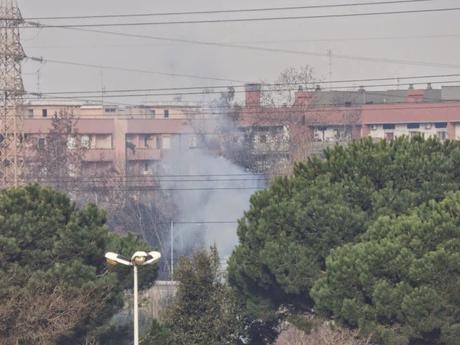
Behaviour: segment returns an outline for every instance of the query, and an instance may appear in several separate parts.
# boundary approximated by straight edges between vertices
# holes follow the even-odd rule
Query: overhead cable
[[[362,2],[358,3],[349,3],[335,4],[317,5],[297,6],[279,7],[275,7],[239,9],[208,10],[192,11],[168,12],[141,13],[121,14],[84,15],[74,16],[56,16],[34,17],[29,17],[23,19],[27,20],[60,20],[83,19],[123,18],[132,17],[174,16],[185,15],[221,14],[228,13],[268,12],[269,11],[287,11],[309,9],[318,9],[348,7],[392,5],[398,4],[417,3],[431,2],[434,0],[394,0],[392,1]]]
[[[450,8],[418,9],[414,10],[406,10],[382,12],[370,12],[358,13],[336,14],[297,16],[267,17],[214,19],[196,20],[167,21],[155,22],[136,22],[114,23],[101,23],[79,24],[68,24],[54,25],[29,22],[25,22],[31,26],[24,26],[21,28],[29,29],[38,27],[39,28],[76,28],[99,27],[117,27],[140,26],[160,26],[164,25],[205,24],[235,23],[250,22],[284,21],[302,20],[311,19],[324,19],[339,18],[362,17],[396,15],[449,12],[460,11],[460,7],[452,7]]]

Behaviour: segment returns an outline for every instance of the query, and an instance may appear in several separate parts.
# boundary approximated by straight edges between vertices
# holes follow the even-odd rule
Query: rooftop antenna
[[[41,98],[41,66],[37,69],[36,73],[37,77],[37,84],[36,86],[37,90],[37,94],[40,95],[39,97]]]
[[[104,72],[102,68],[100,70],[101,87],[101,104],[103,108],[104,106],[104,97],[105,93],[104,78]]]
[[[328,59],[329,77],[329,81],[328,85],[329,89],[331,89],[332,73],[332,63],[333,53],[331,49],[328,49]]]

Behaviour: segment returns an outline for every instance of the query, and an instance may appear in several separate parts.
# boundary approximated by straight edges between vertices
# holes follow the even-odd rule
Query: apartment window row
[[[435,136],[441,140],[446,140],[447,138],[447,131],[437,131],[435,135]],[[409,134],[409,136],[413,138],[414,137],[420,136],[425,137],[425,133],[424,132],[416,131],[410,131]],[[384,134],[384,138],[387,140],[392,140],[396,137],[395,136],[394,132],[387,132]]]
[[[170,117],[170,113],[169,109],[164,109],[163,111],[163,115],[165,119],[169,118]],[[148,111],[152,117],[156,117],[156,110],[154,109],[149,109]]]
[[[170,117],[170,113],[169,109],[164,109],[163,112],[163,116],[166,120],[167,119]],[[148,112],[150,116],[155,118],[157,114],[155,109],[149,109]]]
[[[447,127],[447,122],[438,122],[436,123],[409,123],[405,125],[398,125],[401,126],[406,126],[407,129],[433,129],[431,128],[440,129],[446,129]],[[396,125],[394,124],[383,124],[382,126],[384,130],[394,130],[396,129]],[[371,129],[373,130],[377,130],[379,126],[377,125],[371,125]]]
[[[144,149],[171,149],[171,137],[167,135],[143,134],[139,135],[126,135],[126,143],[134,147]]]
[[[41,108],[41,115],[43,118],[47,118],[49,116],[49,112],[47,108],[43,108],[42,110]],[[110,108],[104,108],[104,112],[107,113],[116,113],[118,109],[113,107],[108,107]],[[163,115],[165,119],[171,118],[170,117],[170,110],[168,109],[164,109],[163,111]],[[31,118],[34,116],[34,109],[27,109],[27,116]],[[156,117],[156,110],[154,109],[150,109],[149,111],[151,116]]]
[[[112,135],[100,134],[95,134],[91,135],[87,134],[83,134],[80,138],[80,142],[81,146],[87,149],[112,149],[113,147]],[[69,148],[73,148],[76,147],[76,137],[71,137],[68,141]]]

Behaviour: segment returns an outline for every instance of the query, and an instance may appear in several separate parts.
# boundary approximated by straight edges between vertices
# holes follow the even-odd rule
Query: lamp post
[[[131,259],[125,257],[116,253],[110,252],[106,252],[105,257],[110,265],[115,265],[120,264],[133,267],[134,275],[134,284],[133,288],[134,292],[134,345],[139,345],[139,333],[138,310],[138,266],[142,266],[157,263],[161,257],[161,253],[154,251],[148,253],[143,251],[137,251],[132,255]]]

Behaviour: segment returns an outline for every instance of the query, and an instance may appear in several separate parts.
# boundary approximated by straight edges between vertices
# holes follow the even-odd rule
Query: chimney
[[[301,89],[300,89],[295,93],[295,97],[294,106],[307,106],[310,104],[313,97],[313,93],[312,92]]]
[[[432,87],[432,83],[430,82],[428,83],[427,84],[427,88],[425,89],[429,90],[432,90],[433,88]]]
[[[424,98],[424,94],[425,94],[424,90],[415,90],[411,89],[407,92],[406,101],[408,103],[418,103],[423,102]]]
[[[246,107],[251,108],[256,108],[260,107],[261,103],[261,84],[246,84],[245,88],[246,100]]]

